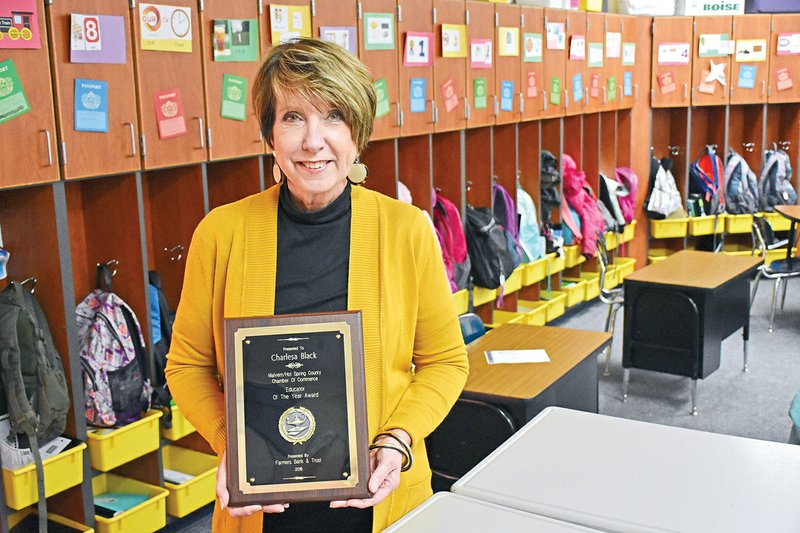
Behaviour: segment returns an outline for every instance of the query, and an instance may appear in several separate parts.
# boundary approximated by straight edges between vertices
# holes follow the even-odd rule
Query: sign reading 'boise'
[[[745,4],[745,0],[721,0],[717,1],[711,0],[678,0],[676,8],[676,15],[698,16],[709,15],[731,15],[744,14]]]

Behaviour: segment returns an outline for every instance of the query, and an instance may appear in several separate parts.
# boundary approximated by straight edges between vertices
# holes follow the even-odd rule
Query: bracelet
[[[399,437],[395,434],[387,431],[388,432],[382,432],[377,434],[373,440],[373,442],[380,437],[389,437],[393,439],[398,442],[401,446],[407,453],[409,456],[413,456],[409,445]]]
[[[369,446],[369,450],[380,449],[390,449],[396,451],[402,455],[404,460],[401,466],[401,472],[406,472],[411,468],[413,461],[410,455],[407,454],[405,450],[398,447],[392,444],[386,444],[374,443]]]

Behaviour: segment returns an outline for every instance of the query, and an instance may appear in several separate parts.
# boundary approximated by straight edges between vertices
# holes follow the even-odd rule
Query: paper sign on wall
[[[325,41],[332,42],[339,45],[353,55],[357,55],[357,49],[356,26],[322,26],[319,28],[320,34],[320,39]]]
[[[366,50],[392,50],[395,48],[394,39],[394,15],[391,13],[364,13],[364,46]]]
[[[21,83],[13,60],[9,59],[4,61],[0,62],[0,124],[29,111],[30,107]]]
[[[513,111],[513,97],[514,85],[513,81],[501,80],[501,97],[500,108],[501,110],[510,112]]]
[[[422,32],[407,32],[405,40],[403,66],[432,66],[432,33]]]
[[[142,50],[182,52],[187,53],[192,52],[192,25],[191,8],[154,4],[139,3],[140,27],[140,45]]]
[[[572,77],[572,85],[573,101],[577,102],[583,100],[583,86],[582,75],[579,73]]]
[[[611,58],[620,58],[621,37],[621,33],[617,32],[607,32],[606,35],[605,45],[606,47],[606,57]]]
[[[600,90],[601,82],[600,75],[596,73],[593,73],[590,78],[589,92],[589,96],[596,99],[600,97]]]
[[[583,61],[585,58],[585,35],[576,34],[571,36],[570,41],[569,53],[568,56],[569,60],[578,61]]]
[[[452,78],[448,78],[448,80],[443,83],[441,87],[443,98],[444,98],[445,110],[448,113],[456,107],[458,103],[458,99],[454,82]]]
[[[390,106],[387,86],[385,78],[382,78],[374,82],[374,88],[376,96],[376,113],[375,118],[379,118],[388,114],[390,110]]]
[[[635,65],[635,55],[636,47],[635,43],[622,43],[622,66],[631,66]]]
[[[658,45],[657,64],[660,65],[688,65],[690,60],[690,43],[662,43]]]
[[[610,76],[607,80],[607,97],[609,101],[613,101],[617,99],[617,80],[616,76]]]
[[[767,43],[765,39],[741,40],[736,41],[736,53],[735,57],[737,62],[759,62],[766,61],[767,53]]]
[[[697,87],[698,92],[713,95],[715,91],[716,85],[713,80],[709,81],[710,73],[709,69],[704,69],[702,72],[700,81]]]
[[[781,33],[778,35],[776,55],[793,55],[800,54],[800,33]]]
[[[259,52],[258,19],[214,19],[213,24],[213,61],[237,62],[257,61]]]
[[[157,118],[158,130],[160,139],[167,139],[179,136],[187,133],[180,89],[177,88],[172,90],[156,92],[154,95],[154,102]]]
[[[471,68],[484,69],[492,68],[492,39],[471,39],[470,42],[471,55],[470,64]]]
[[[588,45],[588,67],[594,68],[598,68],[603,66],[603,43],[591,43],[591,41]]]
[[[498,27],[498,52],[499,56],[519,56],[519,27]]]
[[[523,62],[542,62],[542,33],[525,33],[523,36]]]
[[[565,24],[558,22],[548,22],[546,25],[546,43],[547,49],[558,50],[565,50],[566,39],[565,30]]]
[[[0,49],[41,49],[38,25],[37,0],[4,0],[0,5]]]
[[[443,57],[467,57],[466,25],[446,24],[442,24],[441,30],[442,54]]]
[[[309,5],[303,6],[283,5],[271,4],[270,9],[271,43],[275,45],[300,37],[312,37],[311,27],[310,10]]]
[[[537,79],[535,71],[528,71],[526,76],[527,80],[527,87],[526,94],[527,98],[536,98],[538,95]]]
[[[731,44],[728,34],[701,34],[699,38],[698,47],[698,57],[723,57],[729,55],[732,42]]]
[[[410,78],[410,113],[423,113],[426,109],[426,78]]]
[[[549,100],[552,105],[560,105],[561,101],[561,80],[557,77],[553,77],[551,80],[550,94]]]
[[[737,88],[748,89],[753,89],[755,85],[755,80],[757,69],[757,67],[750,65],[741,65],[739,70],[739,74],[737,84]]]
[[[124,64],[126,60],[126,34],[123,16],[91,15],[71,14],[70,47],[70,63],[89,63]]]
[[[790,90],[793,86],[793,82],[791,76],[790,70],[787,66],[776,70],[775,74],[776,82],[776,87],[778,91]]]
[[[220,113],[221,117],[240,121],[244,121],[246,117],[247,89],[247,79],[243,77],[227,74],[223,74],[222,100]]]
[[[480,77],[474,79],[473,92],[474,96],[474,100],[473,105],[475,109],[486,109],[487,105],[487,89],[486,78]]]
[[[74,130],[79,131],[108,132],[108,86],[106,81],[81,79],[75,79],[74,88]]]
[[[673,73],[670,71],[657,76],[657,80],[662,96],[673,92],[677,90],[675,79]]]
[[[632,87],[633,86],[632,81],[632,72],[628,71],[623,73],[623,96],[628,97],[632,96],[633,92]]]

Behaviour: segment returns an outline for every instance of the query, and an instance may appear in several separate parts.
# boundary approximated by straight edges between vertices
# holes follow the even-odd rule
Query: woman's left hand
[[[373,497],[366,499],[355,499],[334,501],[330,502],[330,508],[336,508],[348,507],[365,508],[376,505],[386,498],[399,485],[401,469],[404,457],[400,452],[391,449],[381,448],[370,451],[370,467],[371,473],[368,488]],[[401,430],[392,431],[407,443],[411,440],[407,433]],[[383,437],[375,443],[392,443],[392,439]]]

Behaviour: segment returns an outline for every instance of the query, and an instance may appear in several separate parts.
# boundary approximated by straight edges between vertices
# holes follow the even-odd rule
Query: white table
[[[452,491],[462,495],[598,529],[621,532],[677,531],[682,532],[799,532],[800,528],[800,446],[796,446],[659,425],[552,407],[542,412],[453,486]]]
[[[405,532],[410,533],[436,533],[447,532],[470,533],[514,532],[557,533],[592,533],[596,530],[477,500],[445,492],[439,492],[388,528],[383,533]]]

